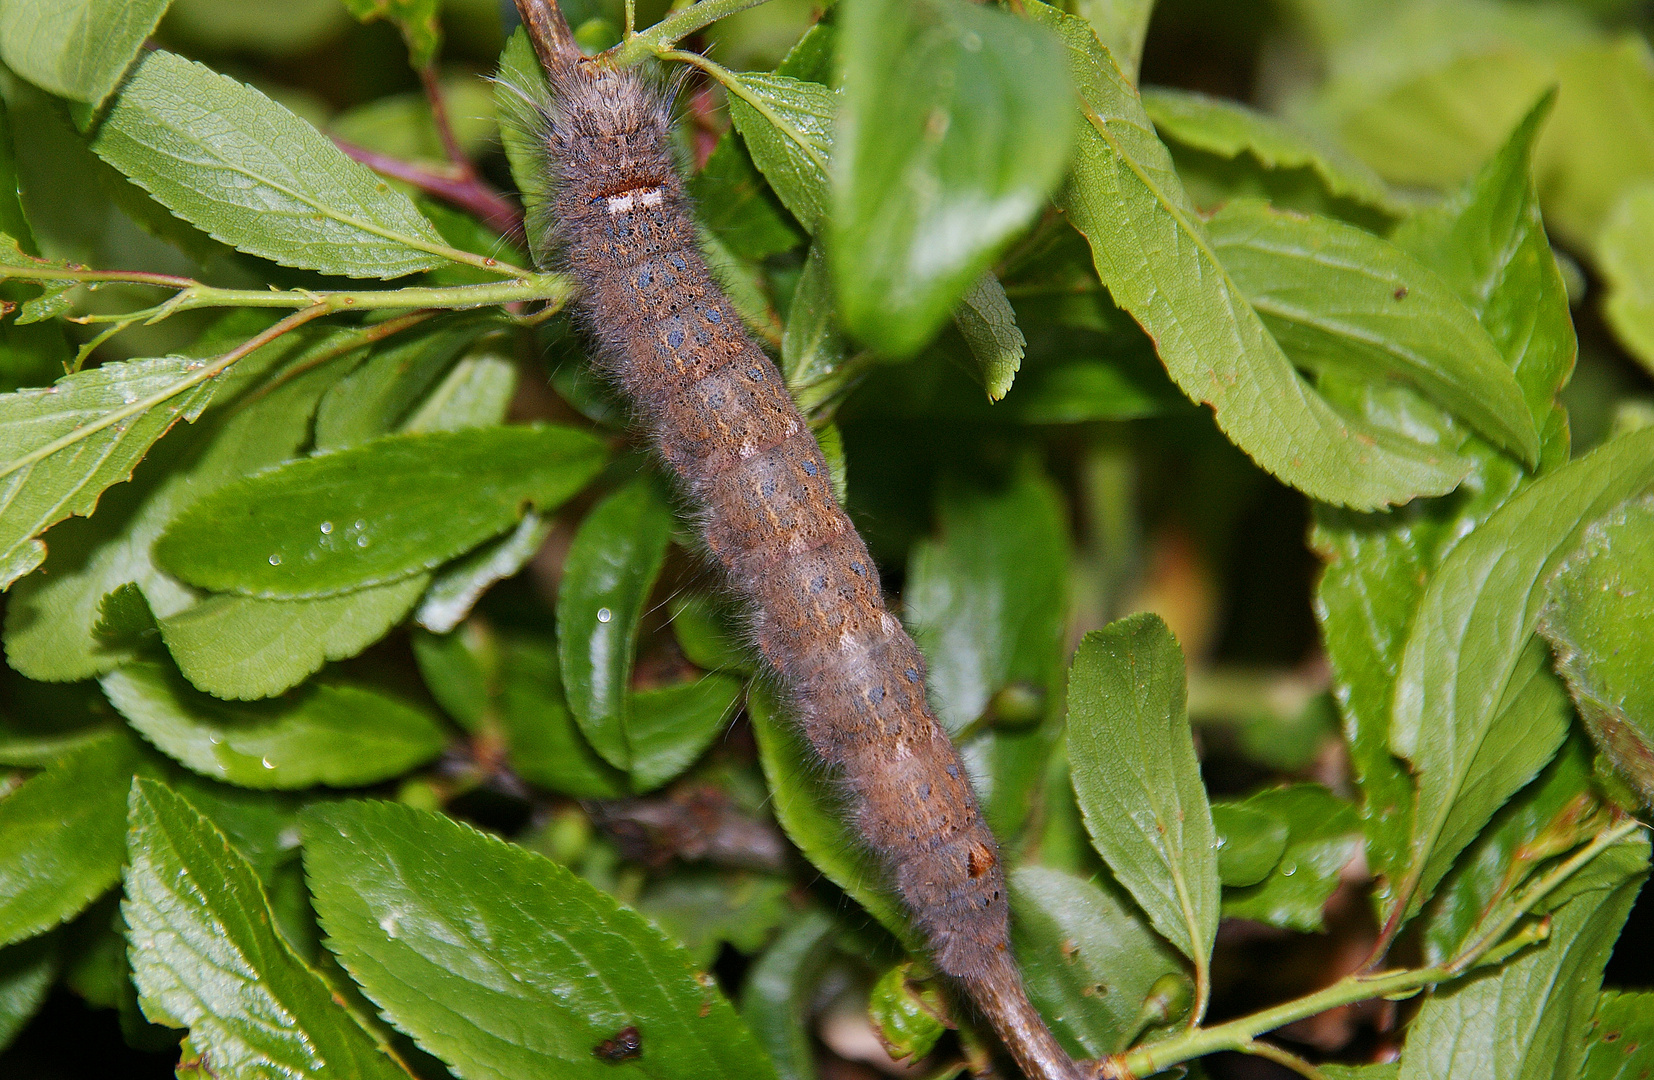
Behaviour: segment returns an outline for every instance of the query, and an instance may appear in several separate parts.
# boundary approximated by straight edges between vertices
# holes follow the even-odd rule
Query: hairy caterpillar
[[[752,342],[699,254],[688,204],[668,148],[669,103],[636,74],[582,59],[553,0],[516,0],[555,96],[539,139],[555,184],[553,249],[580,288],[580,312],[599,345],[598,360],[631,399],[652,443],[702,517],[702,537],[732,589],[750,608],[756,641],[815,751],[842,776],[861,836],[887,869],[942,972],[960,981],[1027,1074],[1040,1080],[1071,1080],[1081,1075],[1028,1002],[1009,944],[1007,892],[999,854],[953,745],[927,704],[922,658],[912,640],[885,607],[876,569],[862,540],[834,497],[827,462],[769,358]]]

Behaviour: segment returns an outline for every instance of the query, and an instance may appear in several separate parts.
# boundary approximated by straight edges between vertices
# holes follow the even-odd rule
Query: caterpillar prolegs
[[[954,747],[927,704],[923,662],[914,642],[886,608],[868,549],[834,497],[827,463],[771,360],[753,342],[700,256],[686,197],[668,148],[669,102],[636,73],[582,60],[561,14],[550,0],[516,0],[554,94],[541,134],[555,189],[553,242],[541,244],[579,284],[581,316],[598,342],[598,361],[633,402],[639,422],[702,520],[702,537],[733,591],[750,609],[756,643],[813,749],[843,778],[860,836],[884,865],[941,971],[960,982],[1027,1074],[1039,1080],[1073,1080],[1081,1075],[1027,1000],[1009,943],[1007,890],[1000,857]]]

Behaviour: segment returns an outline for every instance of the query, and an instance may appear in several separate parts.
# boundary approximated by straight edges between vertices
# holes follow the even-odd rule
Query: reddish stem
[[[439,139],[449,160],[457,167],[462,179],[476,179],[476,173],[472,163],[461,147],[451,125],[435,65],[431,64],[419,69],[418,73],[432,112],[433,123],[437,131]]]
[[[406,182],[429,194],[473,214],[492,230],[506,236],[521,236],[523,227],[522,213],[513,201],[494,189],[467,167],[465,176],[435,171],[361,147],[335,137],[333,141],[349,157],[386,176]]]

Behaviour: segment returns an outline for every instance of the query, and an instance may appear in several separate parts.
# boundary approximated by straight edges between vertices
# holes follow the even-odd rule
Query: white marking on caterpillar
[[[657,187],[634,189],[607,197],[607,211],[611,216],[631,212],[636,205],[646,209],[659,206],[663,199],[663,192]]]

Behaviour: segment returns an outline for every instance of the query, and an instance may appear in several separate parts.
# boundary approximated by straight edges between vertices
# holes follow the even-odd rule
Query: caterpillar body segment
[[[669,101],[639,74],[581,60],[559,12],[545,0],[517,0],[553,91],[541,138],[556,191],[551,218],[556,235],[541,245],[580,286],[579,315],[598,344],[597,361],[632,401],[655,449],[699,513],[703,540],[730,588],[749,608],[756,644],[811,746],[842,780],[858,833],[884,867],[942,972],[960,981],[1028,1075],[1041,1080],[1075,1080],[1082,1075],[1028,1003],[1009,943],[1007,888],[1000,856],[954,746],[927,704],[922,656],[887,608],[868,549],[835,498],[827,462],[770,358],[752,341],[700,255],[690,209],[668,145]]]

